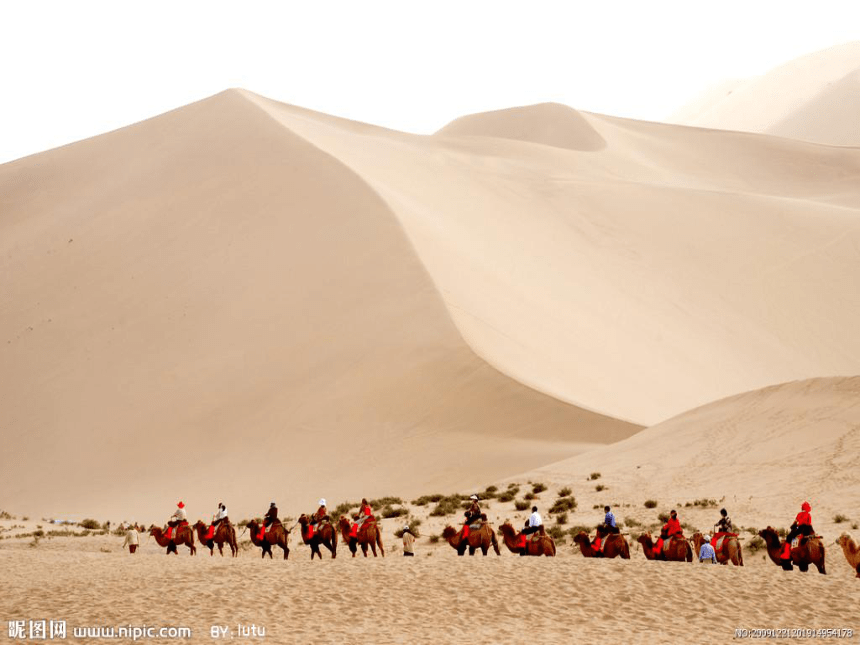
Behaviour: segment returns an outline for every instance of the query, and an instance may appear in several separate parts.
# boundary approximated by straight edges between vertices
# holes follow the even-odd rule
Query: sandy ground
[[[239,625],[264,627],[266,642],[385,643],[440,642],[522,642],[535,639],[566,643],[575,638],[620,638],[633,643],[731,642],[737,628],[860,628],[856,609],[860,596],[860,581],[853,579],[840,553],[830,552],[830,575],[786,573],[752,555],[744,568],[649,562],[636,550],[629,561],[587,561],[565,544],[556,559],[522,558],[509,554],[459,558],[447,545],[432,546],[420,538],[415,559],[403,558],[388,532],[389,557],[352,559],[340,553],[336,560],[308,561],[308,547],[294,547],[289,560],[260,561],[255,551],[244,551],[234,560],[206,555],[166,557],[149,541],[134,557],[119,551],[120,537],[56,538],[30,548],[25,541],[4,541],[0,547],[0,577],[5,593],[0,596],[0,616],[3,620],[40,619],[67,620],[70,638],[72,626],[183,626],[193,628],[191,642],[209,641],[212,626],[227,626],[238,642],[256,642],[253,637],[240,638]]]

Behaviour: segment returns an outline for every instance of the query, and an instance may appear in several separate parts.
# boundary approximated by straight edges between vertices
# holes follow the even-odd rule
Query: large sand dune
[[[860,146],[860,42],[853,42],[805,55],[784,64],[759,77],[746,80],[722,84],[678,110],[669,120],[675,123],[704,127],[764,133],[801,140],[840,146]]]
[[[230,91],[140,124],[0,167],[0,418],[4,447],[0,471],[1,504],[33,513],[163,516],[180,496],[199,510],[224,498],[238,515],[256,513],[273,497],[288,508],[304,510],[317,499],[469,488],[630,436],[638,427],[615,419],[651,424],[722,396],[791,379],[858,372],[860,365],[860,252],[860,153],[771,137],[635,122],[545,105],[463,118],[431,137],[414,136],[316,114],[241,91]]]

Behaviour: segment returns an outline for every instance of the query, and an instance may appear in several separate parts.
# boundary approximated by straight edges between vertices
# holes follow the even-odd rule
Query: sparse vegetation
[[[79,526],[86,529],[93,530],[97,530],[101,528],[100,523],[93,519],[85,519],[79,523]]]
[[[445,496],[438,494],[425,495],[418,498],[412,501],[412,505],[417,506],[425,506],[431,503],[437,503]]]
[[[658,504],[656,500],[649,499],[644,502],[644,507],[650,509],[656,508]]]
[[[421,524],[421,520],[414,518],[407,522],[410,529],[410,532],[417,538],[421,537],[419,528]],[[395,531],[394,535],[398,538],[402,538],[404,533],[404,529],[402,527]],[[432,538],[434,536],[431,536],[431,542],[433,541]]]
[[[860,526],[857,522],[855,522],[851,524],[852,528],[852,529],[857,530]]]
[[[596,480],[600,478],[601,477],[601,473],[599,472],[592,472],[589,477],[590,480]]]
[[[349,502],[342,502],[335,507],[328,515],[336,520],[343,516],[349,516],[351,509],[355,508],[359,505],[357,503]]]
[[[381,514],[384,519],[388,519],[403,516],[408,514],[408,510],[406,508],[400,507],[384,506],[381,511]]]
[[[706,508],[714,508],[718,506],[717,500],[713,499],[707,499],[703,498],[692,501],[692,506]],[[688,503],[686,506],[690,505]]]
[[[595,486],[595,490],[598,492],[600,492],[606,489],[606,488],[603,484],[599,484]]]
[[[535,494],[538,494],[547,490],[547,486],[545,484],[541,483],[535,483],[532,488],[532,492]]]
[[[438,543],[441,539],[440,535],[435,534],[429,536],[429,542],[433,544],[434,544]]]
[[[759,550],[765,548],[765,541],[760,536],[756,535],[746,544],[746,548],[749,552],[754,553]]]
[[[29,516],[23,516],[22,519],[22,521],[29,521]]]
[[[850,518],[840,513],[841,514],[836,514],[833,519],[834,523],[838,524],[849,521]]]
[[[563,525],[567,523],[568,519],[568,514],[565,512],[557,516],[556,521],[557,525]]]
[[[463,496],[459,494],[455,494],[443,497],[437,502],[436,507],[431,511],[430,515],[436,517],[442,517],[455,514],[461,509],[461,504],[463,500]]]
[[[658,515],[658,519],[661,523],[665,523],[667,522],[669,518],[669,514],[666,512],[660,512]]]
[[[398,497],[390,496],[386,496],[381,498],[377,499],[370,500],[369,504],[373,510],[378,510],[388,506],[397,505],[401,505],[404,503],[402,499]]]
[[[0,511],[0,520],[11,520],[16,519],[6,511]]]
[[[588,535],[591,531],[591,527],[580,525],[576,525],[569,528],[567,532],[570,534],[572,538],[579,534],[577,533],[584,532]]]
[[[552,537],[557,543],[561,543],[562,540],[565,534],[565,530],[558,526],[558,524],[546,529],[546,533]]]
[[[538,499],[538,496],[532,492],[528,492],[524,495],[524,499],[527,500],[532,501],[530,500]]]
[[[575,510],[577,506],[577,503],[574,497],[570,496],[557,499],[548,512],[552,514],[558,514]]]
[[[507,490],[498,496],[498,500],[501,502],[508,502],[513,501],[520,490],[520,487],[513,485],[515,486],[509,486]]]
[[[626,518],[624,521],[624,525],[628,527],[638,527],[642,526],[642,523],[638,520],[634,518]]]
[[[572,489],[569,487],[564,487],[559,490],[557,494],[559,498],[564,497],[566,497],[572,494]]]
[[[524,511],[528,509],[530,506],[529,502],[524,500],[516,500],[515,502],[515,506],[516,510],[520,511]]]

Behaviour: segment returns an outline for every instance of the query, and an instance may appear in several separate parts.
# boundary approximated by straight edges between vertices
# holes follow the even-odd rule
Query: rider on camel
[[[279,521],[278,513],[278,509],[275,502],[271,502],[268,510],[263,520],[263,527],[265,528]]]
[[[470,497],[471,503],[470,507],[464,514],[466,519],[465,520],[463,528],[463,538],[468,538],[470,530],[469,525],[476,521],[481,519],[482,513],[478,501],[478,496],[473,493]]]
[[[310,523],[313,525],[318,524],[330,519],[327,513],[326,502],[325,498],[321,498],[318,503],[319,507],[317,511],[311,515]]]
[[[803,502],[801,512],[797,514],[795,521],[791,526],[791,530],[786,537],[784,551],[782,556],[784,560],[791,557],[790,553],[792,540],[799,535],[805,536],[814,535],[815,533],[811,523],[811,506],[807,501]]]
[[[677,516],[676,510],[671,510],[669,518],[662,528],[660,537],[656,546],[655,551],[659,553],[665,542],[675,536],[683,537],[683,530]]]
[[[531,514],[526,522],[526,524],[522,531],[522,535],[526,536],[539,531],[543,524],[542,519],[538,511],[537,506],[533,506]],[[522,556],[528,555],[526,539],[523,539],[520,554]]]
[[[170,537],[174,528],[183,524],[187,524],[187,514],[185,510],[185,504],[180,500],[177,505],[177,510],[173,513],[168,522],[168,527],[167,536]]]
[[[725,508],[720,510],[721,517],[715,525],[714,528],[717,529],[717,532],[730,533],[734,532],[732,520],[728,516]]]
[[[217,527],[220,523],[224,522],[228,522],[228,518],[226,506],[221,502],[219,501],[218,510],[214,516],[213,515],[212,527]]]
[[[359,527],[365,522],[369,520],[375,520],[372,509],[366,498],[361,499],[361,503],[356,523]]]
[[[604,534],[619,534],[620,530],[617,526],[616,519],[609,506],[608,505],[604,507],[605,516],[603,524],[599,528]]]

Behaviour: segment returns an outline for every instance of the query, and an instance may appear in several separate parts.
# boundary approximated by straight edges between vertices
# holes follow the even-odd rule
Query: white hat
[[[406,531],[410,531],[410,529],[409,525],[405,525],[403,530]]]
[[[706,542],[710,542],[711,538],[709,535],[705,534],[703,537],[703,540]]]
[[[326,506],[326,502],[325,498],[321,498],[318,503],[321,506]]]
[[[475,500],[479,499],[478,498],[476,494],[472,494],[470,497],[470,499]]]

